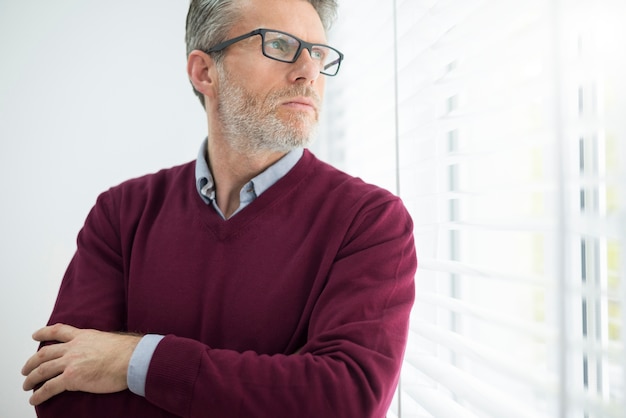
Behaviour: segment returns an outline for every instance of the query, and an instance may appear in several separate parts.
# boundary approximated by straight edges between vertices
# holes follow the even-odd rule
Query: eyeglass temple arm
[[[341,62],[341,58],[337,58],[339,59],[334,60],[331,62],[324,65],[323,69],[325,70]]]

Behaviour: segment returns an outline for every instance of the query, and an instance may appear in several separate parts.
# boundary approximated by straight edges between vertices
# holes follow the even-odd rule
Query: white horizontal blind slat
[[[478,306],[464,302],[460,299],[443,296],[437,293],[421,292],[416,295],[416,303],[424,303],[431,304],[439,308],[465,315],[470,315],[479,319],[499,326],[503,328],[514,329],[516,333],[523,333],[534,339],[542,341],[552,341],[556,340],[556,331],[548,329],[545,326],[534,321],[522,320],[517,317],[502,315],[500,312],[488,310]]]
[[[406,393],[413,398],[417,402],[427,411],[433,416],[440,417],[471,418],[478,418],[478,416],[464,407],[451,400],[448,396],[443,396],[439,390],[432,388],[423,386],[418,388],[411,388],[413,389]]]
[[[487,416],[517,418],[541,418],[541,415],[511,394],[501,390],[476,378],[470,374],[432,356],[420,355],[414,355],[410,360],[420,371],[436,380],[440,380],[442,384],[458,395],[487,411]]]
[[[427,323],[419,323],[413,325],[412,331],[421,337],[446,347],[458,354],[462,354],[469,357],[499,373],[506,374],[514,378],[516,382],[520,382],[544,393],[554,395],[557,391],[557,380],[556,375],[551,375],[542,370],[536,370],[530,369],[528,364],[518,362],[515,358],[507,353],[492,349],[487,345],[475,343],[469,338]],[[411,362],[414,357],[409,356],[407,361]],[[490,386],[489,382],[485,382],[485,387]]]
[[[457,299],[425,292],[417,295],[417,303],[432,304],[438,308],[476,318],[520,335],[525,333],[530,339],[544,344],[555,345],[558,334],[557,330],[549,328],[542,324],[500,314],[475,305],[469,304]],[[588,355],[600,356],[609,360],[619,362],[624,349],[622,341],[608,341],[605,345],[598,346],[586,339],[569,339],[568,345]],[[498,352],[490,354],[489,347],[476,346],[472,348],[471,340],[453,336],[446,339],[451,343],[445,345],[458,351],[472,350],[476,352],[483,352],[482,357],[488,357],[493,356],[492,361],[498,357]],[[442,334],[446,332],[439,328],[428,326],[428,323],[420,323],[418,318],[411,331],[418,333],[422,336],[431,335],[430,339],[440,341],[447,338],[436,337],[438,329]],[[457,348],[467,340],[463,350]],[[503,366],[500,370],[504,371],[508,368]],[[524,368],[524,372],[529,371]]]

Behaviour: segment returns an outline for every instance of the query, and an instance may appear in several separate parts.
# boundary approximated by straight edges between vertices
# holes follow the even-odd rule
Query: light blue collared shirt
[[[297,163],[303,155],[303,148],[296,148],[288,153],[278,161],[244,185],[240,192],[240,205],[231,217],[237,214],[289,172]],[[127,382],[130,391],[141,396],[145,396],[145,386],[149,364],[156,349],[163,336],[149,333],[142,338],[132,354],[128,367]],[[207,205],[211,204],[224,220],[224,215],[217,205],[215,184],[206,159],[207,145],[208,139],[204,139],[197,157],[195,170],[196,184],[199,195]]]
[[[296,148],[288,153],[275,163],[243,186],[240,192],[240,205],[231,217],[238,213],[290,171],[296,164],[303,154],[303,148]],[[212,204],[216,211],[224,218],[225,217],[217,205],[214,180],[205,157],[207,150],[207,139],[205,139],[199,151],[196,163],[195,173],[197,190],[203,200],[208,204]]]

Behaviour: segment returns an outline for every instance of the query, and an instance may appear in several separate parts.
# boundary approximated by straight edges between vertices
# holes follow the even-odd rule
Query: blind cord
[[[558,192],[556,197],[557,227],[557,236],[562,238],[555,241],[557,258],[555,271],[556,275],[557,291],[555,297],[557,304],[557,324],[560,331],[558,335],[558,369],[559,383],[558,406],[558,417],[563,418],[568,417],[568,370],[567,363],[568,355],[567,336],[569,327],[566,290],[568,277],[571,277],[568,265],[566,245],[569,241],[566,237],[569,220],[567,208],[566,165],[565,156],[568,149],[564,131],[564,109],[562,103],[563,93],[561,83],[562,67],[561,69],[562,57],[561,38],[560,0],[552,0],[551,5],[552,21],[553,75],[554,97],[554,131],[557,149],[555,162],[557,173],[557,188]]]

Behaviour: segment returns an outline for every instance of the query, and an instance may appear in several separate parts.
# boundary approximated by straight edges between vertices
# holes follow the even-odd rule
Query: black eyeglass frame
[[[259,28],[247,33],[222,42],[207,49],[204,52],[208,54],[222,51],[233,44],[256,35],[260,35],[262,39],[261,49],[264,56],[270,59],[287,63],[295,63],[300,56],[301,52],[306,48],[312,56],[312,48],[316,46],[324,47],[333,50],[338,54],[339,58],[327,64],[324,69],[336,64],[337,64],[337,70],[333,73],[327,73],[322,69],[319,73],[329,76],[335,76],[339,71],[344,55],[337,49],[324,44],[312,43],[307,42],[291,34],[282,31],[270,29]],[[293,59],[289,60],[285,60],[271,56],[266,54],[264,46],[265,38],[265,33],[274,32],[286,35],[298,41],[299,45]]]

